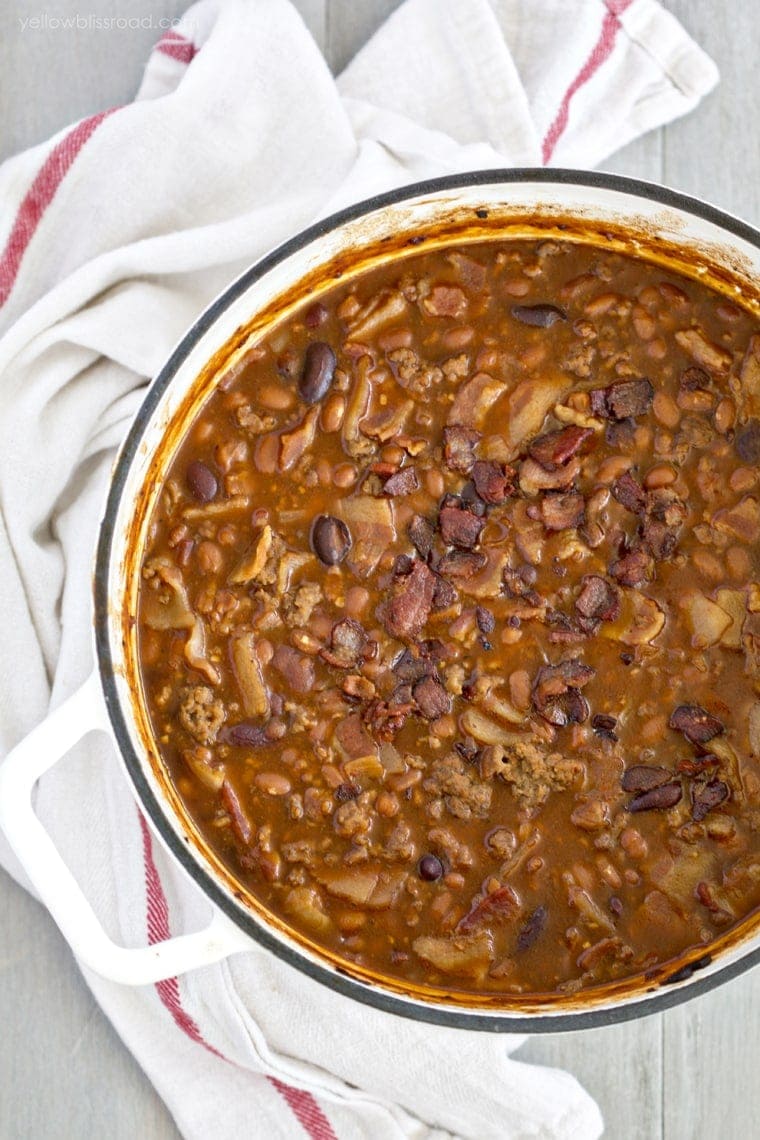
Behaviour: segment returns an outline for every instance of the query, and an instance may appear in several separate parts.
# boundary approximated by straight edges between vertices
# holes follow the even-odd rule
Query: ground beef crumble
[[[512,743],[505,748],[504,763],[499,775],[511,786],[514,793],[528,809],[532,809],[542,804],[552,791],[568,788],[583,772],[583,763],[576,759],[570,759],[557,752],[547,753],[544,749],[529,741]]]
[[[423,782],[424,788],[434,797],[440,798],[447,811],[452,815],[461,819],[468,819],[473,815],[482,818],[486,816],[492,800],[492,786],[481,781],[477,769],[467,763],[457,754],[453,753],[433,763],[429,776]]]
[[[199,743],[205,745],[213,743],[225,719],[225,712],[223,702],[214,696],[213,690],[207,686],[199,685],[185,690],[180,701],[179,717],[182,727]]]

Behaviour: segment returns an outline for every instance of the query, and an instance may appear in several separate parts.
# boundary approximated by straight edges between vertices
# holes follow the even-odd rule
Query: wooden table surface
[[[45,912],[0,872],[0,1140],[135,1140],[169,1140],[178,1134],[168,1112],[93,1001],[59,933]],[[661,1015],[611,1028],[533,1038],[522,1051],[523,1059],[565,1067],[578,1076],[600,1103],[612,1140],[750,1140],[760,1134],[760,1033],[760,975],[756,970],[708,995]],[[667,4],[721,68],[722,84],[692,115],[629,146],[609,161],[607,169],[663,183],[701,197],[760,226],[760,152],[755,115],[760,98],[760,74],[756,49],[760,39],[760,7],[753,2],[728,4],[709,0],[665,0]],[[88,13],[146,18],[139,30],[23,30],[22,18],[32,14],[28,0],[4,0],[0,28],[0,158],[36,143],[75,119],[130,99],[138,85],[142,64],[161,31],[160,19],[182,14],[187,0],[89,0]],[[295,0],[335,70],[340,69],[399,0]],[[53,0],[33,11],[63,17],[83,11],[71,0]]]

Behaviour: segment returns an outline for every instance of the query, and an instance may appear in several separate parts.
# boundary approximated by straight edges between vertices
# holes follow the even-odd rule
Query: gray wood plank
[[[357,51],[393,10],[399,6],[401,0],[362,0],[358,3],[354,0],[329,0],[327,8],[326,57],[336,75],[343,69]]]
[[[188,7],[186,0],[132,0],[128,5],[112,0],[88,0],[87,5],[78,5],[69,0],[51,0],[37,7],[24,0],[5,0],[2,7],[3,25],[0,40],[0,159],[44,140],[75,120],[131,100],[139,86],[144,66],[153,44]],[[90,23],[87,29],[77,29],[69,24],[78,17]],[[129,20],[129,27],[112,26],[116,19]],[[36,18],[43,22],[37,28],[29,20]]]
[[[662,1078],[662,1040],[661,1015],[653,1015],[644,1019],[599,1029],[534,1037],[518,1052],[519,1059],[570,1070],[596,1099],[603,1113],[607,1140],[658,1140],[661,1136]]]
[[[0,894],[3,915],[0,932],[0,1136],[5,1140],[76,1140],[108,1136],[110,1140],[175,1140],[179,1135],[168,1111],[91,996],[64,941],[46,911],[1,871]]]
[[[602,165],[601,169],[634,178],[657,182],[662,182],[664,175],[663,159],[664,141],[664,132],[658,129],[634,141],[613,155]]]
[[[688,0],[670,0],[670,7],[699,42],[706,44],[721,69],[722,84],[692,115],[664,130],[663,163],[665,181],[672,186],[704,198],[760,226],[760,153],[754,127],[760,85],[755,58],[760,26],[757,5],[709,5]],[[757,1135],[760,1112],[760,1085],[756,1079],[760,1053],[756,1031],[760,1007],[757,972],[752,973],[669,1013],[663,1018],[664,1116],[664,1140],[707,1140],[712,1136],[751,1137]]]
[[[757,60],[760,37],[760,11],[756,3],[736,4],[712,4],[707,0],[669,0],[668,5],[698,42],[706,47],[718,64],[721,74],[721,84],[693,113],[665,130],[664,151],[664,175],[668,184],[705,199],[758,225],[760,221],[760,153],[756,129],[758,98],[760,91]]]
[[[760,978],[755,971],[668,1013],[665,1023],[663,1062],[665,1076],[664,1095],[664,1140],[710,1140],[715,1136],[750,1140],[758,1135],[760,1114],[760,1083],[757,1078],[760,1055],[756,1029],[760,1015]]]

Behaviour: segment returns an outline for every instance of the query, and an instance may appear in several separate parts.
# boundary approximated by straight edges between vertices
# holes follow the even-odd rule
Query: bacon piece
[[[454,550],[444,555],[438,565],[439,574],[455,580],[466,580],[471,578],[481,571],[485,566],[487,561],[486,555],[480,552],[462,551]]]
[[[647,378],[638,378],[618,381],[605,388],[591,390],[590,396],[591,413],[602,418],[620,421],[646,413],[651,406],[654,396],[654,387]]]
[[[652,579],[654,572],[653,559],[647,550],[640,546],[636,546],[625,554],[610,566],[610,574],[621,585],[632,587],[638,587]]]
[[[248,845],[252,838],[252,826],[243,810],[238,797],[232,785],[225,779],[221,787],[220,797],[223,805],[229,816],[234,833],[243,844]]]
[[[516,494],[516,487],[517,473],[515,468],[492,461],[477,460],[473,465],[471,474],[473,483],[478,496],[485,502],[492,505],[498,505],[504,502],[507,498]]]
[[[436,676],[427,676],[416,683],[413,688],[412,693],[422,715],[425,719],[433,720],[450,712],[451,708],[451,697]]]
[[[514,890],[509,885],[503,885],[490,894],[485,896],[473,905],[468,913],[461,919],[456,928],[459,933],[468,933],[488,923],[515,916],[520,908],[520,901]]]
[[[584,576],[581,583],[581,590],[575,601],[575,608],[582,617],[603,621],[614,621],[620,615],[620,599],[618,590],[602,576],[592,574]]]
[[[567,493],[548,493],[543,496],[539,505],[540,518],[546,528],[551,531],[560,531],[577,527],[585,520],[585,500],[581,494],[574,492]]]
[[[444,463],[449,469],[464,474],[469,474],[475,461],[474,449],[481,437],[481,433],[473,429],[460,424],[455,424],[444,427],[443,432],[444,447],[443,451]]]
[[[528,454],[541,466],[548,471],[553,472],[566,465],[594,434],[593,430],[572,425],[565,428],[542,435],[533,440],[528,449]]]
[[[467,510],[445,505],[439,512],[439,525],[444,542],[448,545],[454,546],[464,550],[471,550],[477,543],[486,521]]]
[[[382,493],[389,497],[402,496],[413,492],[419,488],[419,481],[416,470],[412,467],[405,467],[390,476],[385,482],[382,489]]]
[[[643,488],[628,470],[613,482],[611,489],[613,497],[624,507],[631,512],[638,515],[643,514],[646,506],[646,494]]]
[[[410,572],[396,581],[394,588],[394,594],[386,605],[384,620],[385,628],[391,636],[402,638],[414,638],[419,634],[428,619],[432,606],[436,583],[436,576],[424,563],[418,559],[413,561]]]

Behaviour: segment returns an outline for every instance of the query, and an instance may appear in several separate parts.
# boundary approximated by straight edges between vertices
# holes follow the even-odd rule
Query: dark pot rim
[[[541,183],[616,191],[691,214],[760,249],[760,230],[702,201],[660,185],[613,174],[565,169],[520,168],[483,170],[430,179],[366,199],[321,220],[275,248],[238,277],[206,308],[189,328],[151,384],[129,430],[115,463],[99,533],[94,576],[94,632],[99,675],[113,733],[137,797],[157,834],[207,898],[254,941],[306,975],[349,998],[389,1013],[440,1026],[495,1032],[522,1033],[563,1032],[620,1023],[676,1006],[740,975],[760,961],[760,945],[705,976],[693,976],[698,965],[675,971],[670,978],[620,1005],[532,1015],[519,1015],[492,1010],[457,1008],[400,997],[325,966],[272,935],[256,918],[238,907],[212,874],[195,860],[166,817],[166,810],[146,779],[132,742],[117,690],[109,634],[110,620],[108,589],[109,570],[116,533],[115,524],[128,473],[149,420],[179,368],[199,340],[223,312],[254,283],[274,267],[309,244],[349,222],[405,200],[450,190],[497,184]]]

